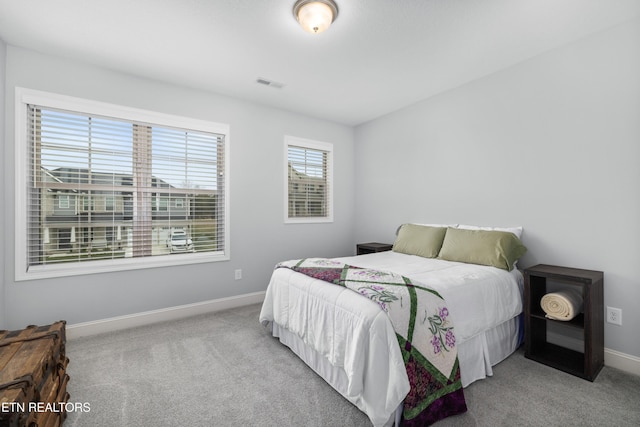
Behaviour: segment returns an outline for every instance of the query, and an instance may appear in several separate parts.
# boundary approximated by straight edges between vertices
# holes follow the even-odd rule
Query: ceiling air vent
[[[284,85],[285,84],[262,78],[258,77],[256,80],[257,83],[263,85],[268,86],[279,89],[283,87]]]

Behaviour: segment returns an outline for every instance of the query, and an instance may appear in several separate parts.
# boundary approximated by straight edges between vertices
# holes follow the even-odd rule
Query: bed
[[[519,240],[521,229],[510,229],[406,224],[401,227],[392,251],[331,259],[333,263],[370,270],[395,273],[417,285],[426,285],[446,301],[449,317],[455,330],[455,344],[459,366],[459,383],[463,387],[491,375],[493,366],[503,360],[516,350],[522,339],[521,323],[523,278],[514,263],[526,250]],[[335,389],[367,415],[374,426],[400,425],[405,401],[411,388],[395,325],[377,300],[365,297],[347,287],[331,284],[290,267],[301,262],[325,262],[318,259],[291,261],[279,264],[271,276],[259,318],[260,322]],[[459,412],[448,413],[446,407],[438,416],[442,418]]]

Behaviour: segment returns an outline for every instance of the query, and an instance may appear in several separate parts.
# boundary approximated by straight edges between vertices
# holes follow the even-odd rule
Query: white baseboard
[[[613,350],[606,348],[604,350],[604,364],[606,366],[618,369],[634,375],[640,376],[640,358]],[[547,341],[582,353],[584,348],[582,340],[562,335],[547,330]]]
[[[630,355],[606,348],[604,350],[605,366],[612,367],[635,375],[640,376],[640,358]]]
[[[263,302],[265,295],[265,291],[212,300],[138,313],[122,316],[75,324],[66,326],[66,335],[69,340],[103,333],[116,331],[160,322],[175,320],[196,315],[249,305]]]

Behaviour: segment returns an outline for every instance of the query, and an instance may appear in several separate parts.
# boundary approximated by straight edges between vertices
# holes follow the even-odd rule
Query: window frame
[[[60,194],[56,197],[58,197],[58,208],[63,209],[69,209],[70,207],[70,195],[66,194]],[[65,203],[62,202],[65,201]]]
[[[313,223],[332,223],[334,220],[334,201],[333,190],[334,186],[333,171],[334,166],[333,153],[334,149],[332,143],[285,135],[284,142],[284,224],[290,224]],[[310,150],[327,152],[327,157],[326,178],[324,184],[327,188],[326,193],[327,214],[325,216],[293,217],[289,217],[289,158],[288,153],[291,146]]]
[[[230,260],[230,207],[229,203],[230,175],[230,125],[108,103],[18,87],[15,91],[15,201],[15,280],[19,281],[90,274],[109,272],[223,261]],[[224,154],[223,213],[224,217],[223,238],[224,250],[216,252],[206,252],[182,254],[178,257],[166,256],[156,256],[140,257],[30,266],[28,264],[28,245],[26,241],[28,234],[28,177],[31,172],[29,164],[30,146],[28,139],[28,107],[31,104],[47,108],[59,109],[129,121],[136,121],[152,125],[198,131],[224,135]]]

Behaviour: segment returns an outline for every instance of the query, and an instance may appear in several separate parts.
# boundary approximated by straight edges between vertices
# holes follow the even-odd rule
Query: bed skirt
[[[462,386],[466,387],[473,382],[493,375],[492,367],[508,357],[517,349],[521,342],[521,332],[522,324],[518,316],[459,344],[458,349]],[[355,401],[347,395],[348,380],[345,371],[341,368],[335,367],[324,357],[308,346],[296,335],[274,322],[270,322],[273,336],[279,338],[280,342],[288,347],[321,377],[344,397],[366,414],[367,412],[366,403],[359,399]],[[395,412],[391,414],[384,426],[399,425],[402,412],[402,401]]]

